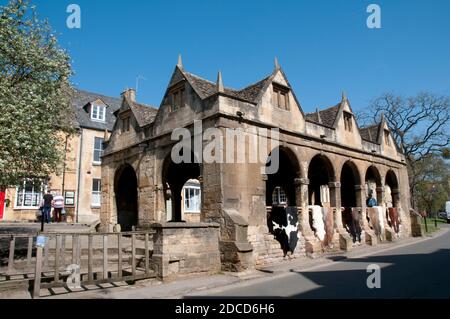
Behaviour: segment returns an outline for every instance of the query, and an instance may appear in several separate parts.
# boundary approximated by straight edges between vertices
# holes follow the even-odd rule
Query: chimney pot
[[[133,102],[136,102],[136,90],[134,89],[127,89],[121,94],[124,98],[125,97],[129,99]]]

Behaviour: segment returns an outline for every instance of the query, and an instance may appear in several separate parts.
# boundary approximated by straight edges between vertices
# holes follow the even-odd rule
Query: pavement
[[[68,293],[64,288],[58,288],[41,294],[43,299],[158,299],[248,297],[335,298],[424,298],[432,297],[441,298],[450,298],[450,271],[450,227],[444,226],[440,231],[422,238],[410,238],[391,243],[385,243],[372,247],[365,246],[355,247],[352,251],[329,254],[313,259],[305,257],[279,263],[244,273],[222,273],[214,275],[190,277],[171,282],[161,282],[155,279],[139,281],[132,285],[121,283],[90,286],[81,291]],[[381,289],[368,289],[366,282],[368,276],[367,265],[378,264],[381,269]],[[0,293],[0,298],[30,299],[31,295],[27,292]]]

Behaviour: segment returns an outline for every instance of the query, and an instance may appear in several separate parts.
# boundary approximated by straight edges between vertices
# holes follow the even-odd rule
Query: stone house
[[[36,219],[36,212],[43,194],[47,190],[53,193],[61,193],[65,198],[66,210],[72,221],[77,221],[81,223],[94,223],[100,219],[101,193],[101,159],[105,135],[109,135],[116,120],[114,113],[120,108],[121,100],[81,90],[76,90],[72,100],[72,104],[76,117],[75,127],[76,133],[70,136],[61,135],[61,143],[64,143],[66,151],[65,168],[60,172],[54,174],[40,184],[31,185],[30,181],[25,181],[16,188],[7,189],[4,194],[5,202],[0,207],[3,211],[1,220],[10,221],[32,221]]]
[[[168,222],[190,222],[215,223],[220,225],[219,245],[222,269],[240,270],[279,260],[287,255],[274,232],[280,225],[269,222],[279,207],[283,206],[290,222],[283,223],[289,242],[296,242],[288,255],[314,254],[329,249],[351,249],[351,238],[343,217],[346,208],[358,215],[365,243],[376,244],[378,236],[367,218],[366,200],[372,192],[382,210],[392,206],[397,210],[401,221],[400,236],[411,236],[410,196],[405,158],[396,145],[384,120],[370,127],[359,128],[350,103],[345,94],[335,106],[307,114],[303,110],[284,72],[276,61],[274,71],[262,80],[240,90],[225,87],[220,72],[215,83],[185,71],[180,58],[158,109],[144,106],[136,102],[133,89],[122,93],[122,101],[112,133],[106,144],[102,162],[102,194],[101,223],[104,230],[111,230],[119,223],[122,230],[145,229],[155,224],[164,225]],[[279,154],[279,170],[267,173],[267,161],[258,162],[242,161],[208,163],[197,159],[202,156],[191,146],[197,142],[206,150],[213,137],[204,137],[209,128],[222,132],[219,145],[213,152],[223,152],[233,157],[243,150],[247,160],[251,155],[250,141],[260,138],[268,140],[264,147],[268,154]],[[174,162],[172,153],[179,140],[171,137],[178,128],[186,128],[190,133],[188,157],[192,161]],[[201,196],[200,209],[196,219],[186,213],[186,197]],[[199,185],[198,192],[186,193],[183,189],[187,182]],[[319,236],[318,226],[323,228],[329,243]],[[324,220],[314,217],[315,207],[319,207]],[[380,215],[380,220],[385,222],[387,232],[389,227],[385,216]],[[242,137],[238,149],[232,145]],[[239,133],[234,136],[227,135],[230,130]],[[198,122],[202,125],[201,131],[195,128]],[[273,140],[278,140],[278,146],[272,147]],[[275,137],[274,128],[279,132]]]

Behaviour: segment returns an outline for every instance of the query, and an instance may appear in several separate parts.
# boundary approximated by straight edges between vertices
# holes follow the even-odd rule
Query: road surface
[[[356,298],[450,298],[450,230],[441,236],[407,246],[399,247],[362,258],[343,259],[330,264],[303,271],[295,271],[262,282],[245,284],[238,287],[226,288],[193,295],[192,297],[247,297],[272,297],[306,298],[335,298],[339,299]],[[381,288],[368,289],[367,280],[370,275],[367,271],[367,267],[374,264],[380,266],[380,278]]]

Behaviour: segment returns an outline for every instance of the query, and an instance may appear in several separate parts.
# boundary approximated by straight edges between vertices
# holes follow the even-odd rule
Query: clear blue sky
[[[341,91],[345,90],[355,110],[367,107],[371,99],[387,91],[403,95],[412,95],[425,90],[440,94],[450,95],[450,0],[417,1],[411,0],[370,1],[356,0],[324,1],[246,1],[241,0],[207,1],[156,1],[133,0],[121,1],[91,0],[34,0],[40,15],[47,18],[60,36],[60,44],[69,50],[76,74],[72,82],[80,88],[117,97],[125,87],[134,87],[137,75],[143,75],[147,80],[140,82],[138,101],[159,106],[179,53],[183,55],[184,69],[215,82],[218,69],[222,70],[225,86],[240,88],[259,80],[272,72],[274,57],[277,56],[306,112],[333,105],[340,100]],[[80,30],[66,28],[66,6],[71,3],[80,4],[82,11],[82,26]],[[382,11],[382,29],[368,29],[366,8],[371,3],[380,4]]]

